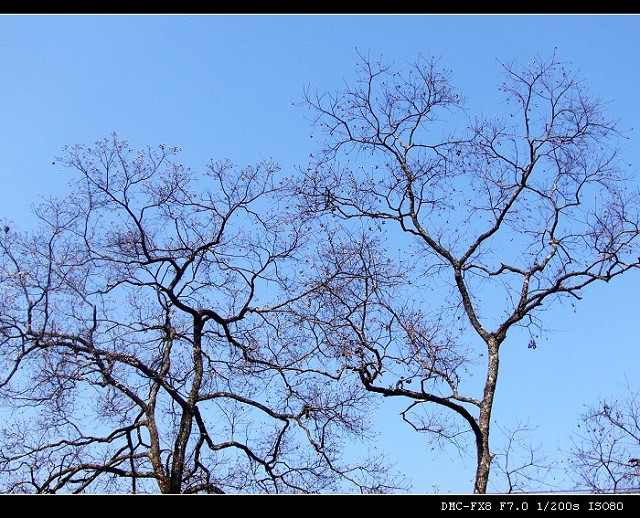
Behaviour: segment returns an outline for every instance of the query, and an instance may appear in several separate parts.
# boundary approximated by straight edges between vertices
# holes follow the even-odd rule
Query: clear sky
[[[640,160],[638,129],[640,114],[640,17],[633,15],[18,15],[0,15],[0,214],[24,229],[33,223],[28,210],[43,195],[66,192],[66,174],[51,162],[63,147],[77,142],[91,144],[114,131],[137,147],[162,143],[183,147],[182,161],[196,170],[212,158],[228,158],[242,166],[270,157],[287,169],[304,164],[316,145],[306,111],[296,105],[306,84],[317,90],[335,90],[354,77],[357,50],[398,63],[415,60],[419,55],[439,57],[441,65],[452,70],[453,81],[468,98],[470,107],[488,116],[500,98],[496,89],[501,80],[499,62],[528,61],[553,54],[579,68],[592,93],[610,102],[608,114],[630,131],[624,155],[636,174]],[[640,321],[637,308],[639,275],[634,273],[586,291],[577,308],[558,306],[546,315],[549,332],[534,351],[519,343],[503,349],[502,370],[494,416],[505,427],[522,420],[535,427],[533,442],[542,444],[552,459],[568,442],[584,404],[596,403],[599,396],[622,394],[625,381],[638,388]],[[474,459],[443,455],[434,460],[425,439],[404,426],[391,404],[375,417],[381,433],[379,444],[414,482],[414,492],[469,492],[472,486]]]

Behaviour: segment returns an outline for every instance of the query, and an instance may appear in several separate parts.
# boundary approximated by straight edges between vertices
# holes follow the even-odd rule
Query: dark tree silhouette
[[[597,493],[623,493],[640,491],[640,406],[637,393],[630,386],[622,399],[603,399],[596,405],[589,408],[582,414],[579,429],[572,438],[574,446],[570,454],[570,470],[576,482],[576,489]]]
[[[4,410],[0,439],[0,483],[4,492],[158,492],[169,493],[387,491],[383,467],[377,460],[342,462],[342,440],[365,433],[361,412],[367,405],[362,389],[342,381],[339,368],[315,343],[305,339],[302,325],[287,308],[303,305],[316,288],[304,260],[309,252],[309,222],[293,218],[281,200],[278,166],[267,162],[240,169],[227,162],[213,162],[199,175],[175,161],[179,150],[162,145],[137,153],[114,135],[90,147],[79,145],[68,148],[58,161],[76,174],[71,196],[46,202],[36,210],[41,224],[37,231],[22,234],[5,226],[0,238],[0,396]]]
[[[303,213],[324,215],[328,239],[325,267],[344,271],[317,294],[324,312],[311,315],[319,337],[341,354],[346,369],[354,371],[367,391],[408,401],[402,418],[415,428],[465,447],[469,430],[477,458],[474,492],[486,493],[493,453],[489,441],[494,399],[499,378],[501,348],[524,342],[534,350],[542,310],[558,299],[578,300],[583,289],[596,282],[607,282],[638,267],[638,195],[629,182],[617,148],[620,135],[614,122],[606,119],[601,101],[591,97],[577,75],[555,57],[523,65],[504,65],[505,81],[499,88],[506,100],[499,118],[470,117],[446,70],[422,58],[406,70],[362,57],[356,81],[333,94],[305,92],[305,104],[313,114],[315,125],[326,138],[295,189]],[[478,385],[467,374],[478,369],[484,382]]]

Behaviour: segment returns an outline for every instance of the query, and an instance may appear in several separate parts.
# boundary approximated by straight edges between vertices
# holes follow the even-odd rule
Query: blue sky
[[[44,195],[66,193],[66,174],[51,162],[65,144],[92,143],[114,131],[137,147],[162,143],[183,147],[182,160],[196,170],[212,158],[228,158],[242,166],[271,157],[286,170],[305,163],[316,147],[306,110],[294,105],[302,98],[303,87],[333,91],[354,77],[358,51],[399,63],[415,60],[419,55],[439,57],[441,65],[452,70],[453,81],[468,98],[470,109],[489,115],[500,100],[496,87],[501,81],[499,62],[528,61],[555,53],[559,59],[573,63],[594,94],[610,102],[608,114],[630,131],[624,155],[637,174],[640,154],[638,137],[640,66],[640,17],[631,15],[41,15],[0,15],[0,214],[26,229],[33,222],[28,209]],[[502,371],[494,417],[507,426],[521,420],[537,428],[532,441],[543,444],[550,458],[567,446],[583,404],[595,403],[599,396],[622,394],[625,381],[638,387],[640,320],[637,316],[638,274],[633,273],[608,285],[591,288],[576,308],[557,306],[546,315],[549,332],[533,352],[523,344],[503,349]],[[473,475],[473,459],[442,455],[434,460],[425,440],[401,424],[395,408],[384,408],[375,419],[381,431],[379,447],[386,450],[413,482],[415,492],[469,492]]]

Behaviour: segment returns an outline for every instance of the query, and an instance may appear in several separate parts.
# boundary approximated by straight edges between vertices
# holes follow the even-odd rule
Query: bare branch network
[[[339,491],[345,484],[359,491],[383,491],[376,459],[345,467],[338,458],[343,437],[364,432],[358,412],[367,401],[358,387],[343,383],[338,367],[317,344],[305,338],[305,329],[285,308],[302,304],[316,287],[304,268],[309,223],[291,218],[280,206],[276,165],[263,163],[240,170],[226,162],[210,164],[203,175],[196,175],[173,160],[179,150],[163,146],[137,154],[114,136],[91,147],[73,146],[58,161],[75,170],[79,178],[69,199],[48,202],[37,211],[43,226],[34,235],[7,231],[0,237],[1,269],[2,400],[12,411],[11,423],[3,429],[0,471],[6,492],[264,492]]]
[[[336,342],[349,338],[348,366],[357,372],[366,391],[407,400],[407,410],[401,416],[415,428],[461,445],[457,423],[473,434],[478,461],[474,492],[486,492],[493,455],[489,443],[490,424],[499,371],[500,348],[514,328],[526,328],[530,333],[529,348],[536,348],[535,329],[543,324],[539,314],[556,299],[580,299],[581,292],[593,283],[608,281],[638,267],[639,212],[637,188],[633,188],[617,147],[620,136],[615,122],[606,119],[601,101],[591,98],[578,77],[554,57],[522,66],[504,65],[505,80],[500,88],[507,102],[505,117],[489,119],[468,117],[463,100],[450,83],[450,75],[433,61],[419,60],[406,72],[363,56],[357,82],[334,94],[306,94],[306,103],[327,143],[304,172],[295,192],[307,214],[323,215],[330,226],[364,234],[375,251],[364,255],[349,236],[343,239],[358,262],[350,274],[360,288],[333,283],[322,293],[323,305],[332,311],[319,326]],[[462,392],[466,369],[476,361],[484,363],[484,386],[476,395]],[[458,419],[456,424],[439,418],[447,413],[431,411],[439,406]],[[384,269],[379,254],[394,264]],[[333,256],[346,252],[332,247]]]
[[[41,228],[24,234],[6,226],[0,236],[0,398],[8,411],[1,432],[0,485],[5,492],[162,492],[166,493],[393,492],[408,488],[383,459],[367,453],[368,419],[379,396],[400,398],[407,403],[399,418],[432,439],[474,452],[477,462],[473,492],[486,493],[492,463],[513,491],[527,486],[543,467],[535,450],[524,449],[529,461],[514,458],[512,441],[502,454],[489,441],[502,347],[518,329],[527,331],[533,349],[544,310],[559,299],[577,300],[590,284],[609,281],[639,266],[639,200],[619,156],[617,127],[568,67],[556,59],[504,66],[505,81],[500,88],[508,110],[499,118],[470,117],[446,70],[422,58],[405,71],[361,55],[358,80],[334,94],[306,92],[304,103],[326,140],[307,167],[286,178],[275,164],[266,162],[243,168],[224,162],[212,162],[198,175],[175,160],[180,150],[162,145],[138,153],[114,135],[91,146],[71,145],[57,161],[76,174],[71,194],[63,200],[50,200],[37,210]],[[469,371],[480,369],[482,385],[469,384]],[[351,452],[360,443],[362,458]]]
[[[574,446],[570,456],[570,465],[578,487],[585,491],[598,494],[611,493],[640,493],[640,408],[638,392],[628,385],[627,390],[620,399],[600,400],[596,406],[590,406],[582,415],[582,423],[572,438]]]

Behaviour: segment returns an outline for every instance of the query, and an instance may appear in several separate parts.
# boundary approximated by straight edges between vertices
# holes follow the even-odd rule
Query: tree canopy
[[[503,102],[496,116],[472,115],[449,75],[435,60],[421,58],[406,68],[360,56],[357,80],[334,93],[304,91],[304,102],[324,139],[309,163],[286,175],[271,161],[240,167],[228,161],[212,161],[198,174],[179,162],[179,149],[164,145],[137,151],[115,134],[92,145],[70,145],[56,160],[74,175],[69,195],[38,206],[39,228],[23,233],[7,222],[0,233],[0,400],[6,409],[0,437],[0,487],[7,492],[154,492],[173,493],[394,492],[407,487],[382,456],[368,450],[369,418],[380,397],[396,398],[405,404],[399,418],[430,439],[473,452],[476,462],[473,492],[486,493],[492,466],[505,459],[490,443],[503,348],[523,333],[531,350],[553,302],[579,299],[590,284],[608,282],[639,267],[640,210],[619,146],[624,137],[572,68],[555,58],[504,65]],[[500,466],[512,489],[531,479],[518,467]],[[360,444],[363,456],[353,454],[352,444]],[[521,469],[540,467],[533,460]]]

